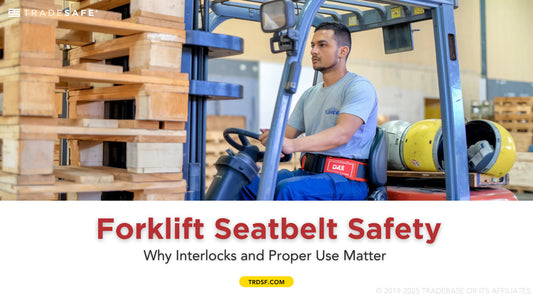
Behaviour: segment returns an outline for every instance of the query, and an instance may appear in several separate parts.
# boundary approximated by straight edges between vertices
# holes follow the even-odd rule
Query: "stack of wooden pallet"
[[[206,190],[210,185],[217,172],[215,164],[219,157],[225,154],[227,149],[232,149],[236,154],[238,151],[230,146],[225,140],[223,136],[223,131],[228,128],[235,128],[246,129],[246,116],[226,116],[208,115],[206,119],[206,155],[205,178]],[[239,140],[235,141],[239,143]]]
[[[217,172],[215,164],[219,157],[226,154],[226,150],[230,149],[236,153],[239,152],[229,145],[224,139],[223,134],[222,136],[223,131],[214,130],[206,131],[206,159],[205,176],[205,180],[206,190],[210,186]]]
[[[181,48],[186,36],[183,27],[183,1],[125,0],[85,0],[73,4],[68,15],[51,0],[6,0],[0,2],[0,21],[3,57],[0,63],[0,78],[3,95],[2,115],[0,119],[0,137],[2,141],[2,171],[0,175],[0,199],[58,199],[58,193],[66,193],[74,199],[88,192],[131,191],[137,200],[165,199],[182,199],[187,186],[182,178],[182,146],[186,139],[184,128],[187,118],[188,76],[181,73]],[[104,142],[126,142],[126,168],[104,167]],[[105,101],[128,100],[135,102],[134,115],[131,119],[110,119],[105,113]],[[70,166],[54,166],[54,156],[57,152],[57,139],[68,139]],[[57,95],[59,91],[68,91],[68,118],[58,119]],[[121,14],[97,9],[112,9],[129,3],[131,19],[122,20]],[[69,66],[62,66],[62,53],[55,44],[65,44],[73,47],[68,53]],[[110,60],[127,56],[128,68],[111,65]],[[94,43],[97,33],[113,36],[104,41]]]
[[[496,97],[494,100],[494,117],[496,122],[500,124],[509,131],[515,141],[516,147],[518,152],[528,152],[529,146],[533,144],[533,97]]]

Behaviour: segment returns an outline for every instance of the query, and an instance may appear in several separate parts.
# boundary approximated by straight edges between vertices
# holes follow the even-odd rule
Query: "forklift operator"
[[[368,188],[365,178],[366,166],[370,148],[375,134],[377,122],[377,99],[374,87],[366,78],[347,71],[346,61],[351,49],[351,33],[345,25],[334,22],[325,22],[316,27],[311,43],[312,63],[314,70],[322,72],[323,81],[306,90],[298,102],[288,121],[282,146],[282,153],[287,154],[295,152],[302,152],[301,164],[302,168],[294,171],[280,170],[278,174],[274,200],[362,200],[368,195]],[[240,191],[239,198],[246,200],[255,200],[259,187],[259,177],[257,177]],[[265,146],[269,132],[265,128],[259,138]],[[297,137],[304,133],[305,137]]]

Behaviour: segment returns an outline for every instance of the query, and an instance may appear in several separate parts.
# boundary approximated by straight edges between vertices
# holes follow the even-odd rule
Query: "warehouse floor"
[[[533,193],[529,192],[524,192],[526,193],[515,193],[516,197],[520,200],[526,200],[533,201]]]

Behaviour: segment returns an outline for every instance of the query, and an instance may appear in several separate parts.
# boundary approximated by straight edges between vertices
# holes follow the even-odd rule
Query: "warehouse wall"
[[[380,29],[352,34],[353,45],[348,64],[348,69],[370,79],[375,86],[379,97],[379,109],[381,114],[413,122],[423,119],[424,113],[424,98],[439,98],[432,20],[412,24],[412,29],[417,29],[413,36],[415,51],[389,55],[384,54],[382,33]],[[488,78],[525,81],[533,81],[533,59],[529,58],[529,53],[533,51],[533,41],[521,32],[533,24],[525,15],[526,11],[533,11],[533,1],[527,0],[486,0],[487,16]],[[245,41],[244,54],[232,58],[260,61],[260,126],[268,126],[272,115],[273,106],[285,57],[284,53],[275,55],[270,52],[269,42],[270,34],[262,33],[258,23],[235,20],[230,20],[219,26],[215,32],[243,37]],[[486,91],[485,80],[481,78],[481,34],[479,0],[459,1],[460,7],[455,11],[458,51],[458,55],[460,64],[465,116],[469,118],[471,101],[486,100]],[[299,86],[299,93],[311,84],[312,78],[308,46],[304,60],[304,71]],[[293,100],[293,104],[298,100],[298,94]]]
[[[533,41],[531,29],[533,28],[533,20],[531,16],[533,9],[533,1],[529,0],[510,0],[506,1],[496,0],[487,0],[487,29],[488,33],[487,40],[488,77],[492,79],[498,79],[519,81],[526,82],[533,82],[533,58],[531,57],[533,52]]]

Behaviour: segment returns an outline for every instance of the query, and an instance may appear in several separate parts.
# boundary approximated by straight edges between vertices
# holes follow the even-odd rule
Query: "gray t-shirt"
[[[375,133],[377,122],[377,99],[375,90],[370,81],[365,78],[354,73],[349,72],[333,85],[327,87],[323,87],[323,83],[319,83],[312,87],[306,90],[296,105],[288,121],[289,125],[309,136],[320,132],[336,125],[338,114],[343,113],[351,114],[360,117],[364,122],[363,124],[346,144],[333,149],[317,153],[338,157],[342,157],[354,159],[368,159],[369,152]]]

